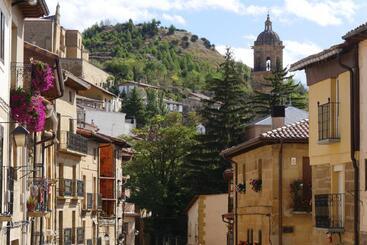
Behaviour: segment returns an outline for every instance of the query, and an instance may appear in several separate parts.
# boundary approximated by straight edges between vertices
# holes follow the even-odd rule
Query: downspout
[[[282,231],[283,227],[283,189],[282,191],[283,183],[283,157],[283,141],[284,140],[280,139],[280,145],[278,163],[278,176],[279,174],[278,183],[278,196],[279,200],[278,211],[278,227],[279,231],[278,242],[279,245],[282,245],[283,239],[283,235]]]
[[[360,186],[359,181],[359,168],[355,154],[358,149],[359,151],[359,135],[360,131],[359,129],[360,125],[359,124],[359,72],[358,49],[358,42],[354,48],[354,67],[350,67],[342,63],[340,53],[338,55],[338,61],[340,66],[348,70],[350,74],[350,132],[351,136],[350,151],[354,172],[354,244],[359,245],[359,239],[360,241],[359,232],[359,190]]]
[[[238,204],[238,197],[237,192],[235,187],[234,190],[234,198],[235,198],[233,210],[234,210],[234,220],[235,218],[234,227],[235,234],[232,235],[234,235],[235,243],[233,244],[237,245],[238,243],[238,214],[237,210]],[[231,159],[226,157],[227,156],[223,155],[224,158],[232,163],[234,167],[234,173],[233,177],[235,181],[234,182],[234,186],[236,187],[238,183],[238,179],[237,176],[238,172],[237,163]]]

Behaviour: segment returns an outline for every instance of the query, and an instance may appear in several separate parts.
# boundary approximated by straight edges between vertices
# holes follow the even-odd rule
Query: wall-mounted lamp
[[[105,234],[104,239],[105,241],[109,241],[110,239],[108,234]]]
[[[17,147],[24,147],[26,143],[26,140],[29,134],[29,131],[22,126],[17,126],[12,132],[13,138],[15,143]]]
[[[29,4],[29,5],[33,6],[37,5],[38,1],[39,0],[17,0],[13,2],[12,5],[13,6],[23,3]]]

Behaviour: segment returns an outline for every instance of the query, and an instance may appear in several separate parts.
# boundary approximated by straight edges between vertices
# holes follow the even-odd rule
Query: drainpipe
[[[279,143],[280,143],[280,146],[278,162],[279,166],[278,167],[278,176],[279,174],[278,181],[278,196],[279,200],[278,213],[278,227],[279,231],[278,244],[281,245],[282,245],[283,237],[282,226],[283,228],[283,189],[282,191],[283,183],[283,166],[282,168],[283,160],[283,140],[281,139]]]
[[[235,220],[234,225],[234,229],[235,237],[234,235],[235,243],[233,244],[237,245],[238,243],[238,214],[237,210],[238,204],[238,197],[237,193],[236,188],[234,188],[234,195],[235,199],[234,204],[235,204],[233,208],[234,212],[234,218]],[[224,158],[232,163],[234,167],[234,173],[233,177],[235,181],[233,186],[236,187],[238,183],[238,179],[237,176],[238,172],[237,163],[231,159],[226,157],[223,155]]]
[[[338,55],[338,61],[340,66],[348,70],[350,74],[350,130],[351,138],[350,151],[354,172],[354,244],[359,245],[359,239],[360,241],[359,232],[359,190],[360,186],[359,181],[359,168],[355,154],[359,149],[359,132],[360,134],[359,126],[360,128],[359,121],[359,72],[358,49],[358,42],[354,48],[354,67],[350,67],[342,63],[340,53]]]

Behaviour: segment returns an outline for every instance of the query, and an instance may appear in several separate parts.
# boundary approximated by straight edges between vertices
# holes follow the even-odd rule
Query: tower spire
[[[272,29],[272,23],[270,19],[270,15],[268,10],[267,18],[265,22],[265,31],[271,31]]]

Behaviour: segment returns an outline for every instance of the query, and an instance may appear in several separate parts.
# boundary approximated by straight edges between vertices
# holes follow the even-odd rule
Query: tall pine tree
[[[248,87],[244,79],[244,74],[233,58],[231,51],[227,49],[224,63],[220,65],[219,72],[219,76],[213,77],[208,83],[210,92],[214,95],[212,99],[206,103],[201,113],[205,128],[205,134],[198,136],[198,144],[193,146],[193,153],[188,157],[186,162],[187,172],[186,176],[188,184],[192,190],[192,194],[213,193],[218,193],[226,191],[226,185],[223,179],[223,171],[231,165],[228,162],[221,158],[219,154],[223,150],[236,144],[240,143],[244,125],[251,119],[251,114],[248,105],[249,92]]]
[[[262,91],[255,91],[255,93],[252,101],[253,107],[258,117],[259,116],[268,116],[271,112],[271,107],[274,105],[289,105],[291,104],[296,107],[301,109],[305,109],[307,105],[306,93],[302,93],[301,84],[296,84],[293,79],[293,75],[288,75],[288,71],[286,67],[285,69],[273,71],[270,77],[265,78],[266,82],[262,84]]]
[[[125,102],[122,109],[122,112],[126,113],[127,117],[130,118],[135,118],[136,122],[137,128],[139,128],[143,127],[146,123],[146,118],[145,107],[142,99],[136,87],[134,87],[132,91],[129,93]]]

